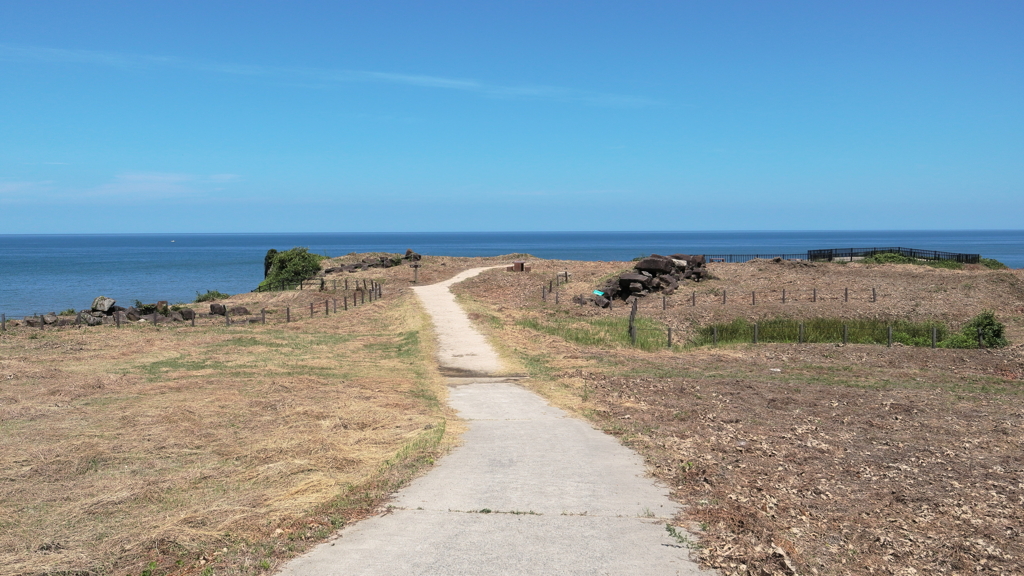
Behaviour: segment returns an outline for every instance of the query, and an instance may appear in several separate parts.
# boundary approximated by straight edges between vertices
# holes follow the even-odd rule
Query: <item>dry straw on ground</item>
[[[396,292],[383,300],[345,313],[284,325],[216,327],[150,326],[71,328],[50,331],[12,330],[0,338],[0,574],[138,574],[154,561],[158,573],[263,573],[345,522],[370,512],[389,492],[437,455],[445,433],[444,388],[431,360],[432,341],[425,316],[409,295]],[[236,296],[231,303],[275,309],[288,305],[303,305],[320,294],[290,293]]]
[[[643,454],[653,474],[667,484],[687,510],[677,521],[697,534],[692,553],[724,574],[965,574],[979,572],[1018,574],[1024,572],[1024,413],[1020,408],[1024,387],[1024,349],[1018,344],[1002,350],[936,350],[898,346],[769,344],[642,352],[623,344],[583,346],[523,327],[523,318],[585,325],[596,318],[627,314],[625,306],[610,311],[572,305],[566,296],[589,292],[608,275],[622,271],[629,263],[535,262],[535,276],[490,271],[455,288],[503,352],[533,376],[524,383],[586,418]],[[1006,323],[1012,344],[1024,338],[1024,284],[1021,271],[941,270],[905,265],[859,265],[756,262],[711,266],[717,280],[690,286],[670,298],[664,311],[660,297],[643,302],[640,315],[672,325],[683,335],[704,322],[784,316],[964,321],[987,307]],[[541,301],[540,285],[564,269],[571,273],[559,305]],[[795,300],[750,304],[749,291],[778,292],[783,286]],[[747,302],[722,305],[716,298],[723,291],[747,295]],[[695,307],[689,305],[690,289],[707,297]],[[838,299],[846,286],[861,298]],[[829,297],[809,302],[812,288]],[[866,297],[875,286],[878,302]]]

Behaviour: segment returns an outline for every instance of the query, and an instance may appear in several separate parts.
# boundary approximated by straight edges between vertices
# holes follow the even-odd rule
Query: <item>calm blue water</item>
[[[262,280],[264,255],[269,248],[281,250],[302,246],[331,256],[370,251],[404,252],[408,247],[426,255],[483,256],[522,252],[545,258],[588,260],[629,260],[638,255],[653,253],[801,253],[809,249],[890,246],[982,254],[1017,268],[1024,267],[1024,230],[1010,231],[670,232],[600,232],[288,234],[0,235],[0,311],[13,318],[37,312],[87,308],[98,294],[115,298],[120,303],[193,300],[197,291],[216,290],[234,294],[251,290]]]

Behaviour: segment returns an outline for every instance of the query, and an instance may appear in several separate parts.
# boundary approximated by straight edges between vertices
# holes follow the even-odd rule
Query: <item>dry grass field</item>
[[[398,486],[434,459],[453,438],[443,401],[445,389],[432,360],[432,338],[427,319],[407,291],[395,291],[379,301],[344,313],[286,324],[196,327],[177,325],[12,330],[0,336],[0,575],[263,574],[346,523],[371,512]],[[325,295],[307,292],[238,295],[230,303],[269,308],[277,321],[285,305],[300,308]]]
[[[908,265],[817,264],[765,261],[711,266],[716,279],[682,288],[663,305],[660,296],[643,301],[639,314],[660,340],[669,324],[683,343],[702,324],[740,318],[813,317],[939,320],[958,324],[989,308],[1006,324],[1011,347],[995,350],[965,350],[830,344],[738,344],[717,347],[633,348],[624,334],[625,305],[609,311],[570,303],[571,296],[588,293],[609,275],[623,271],[629,263],[537,262],[531,275],[492,271],[456,286],[455,291],[505,355],[533,377],[523,382],[641,452],[652,471],[687,508],[677,521],[697,533],[691,553],[723,574],[1024,574],[1024,346],[1024,275],[1022,271],[944,270]],[[560,303],[542,301],[540,287],[562,271],[569,271],[570,283],[561,287]],[[758,304],[751,304],[751,290],[759,291]],[[722,304],[721,292],[737,296]],[[787,287],[787,304],[779,297]]]
[[[570,302],[631,265],[620,262],[545,261],[529,258],[532,273],[490,271],[454,287],[457,295],[513,368],[531,375],[524,383],[636,449],[686,509],[677,522],[698,534],[692,553],[724,574],[911,574],[1024,573],[1024,410],[1024,271],[937,270],[911,265],[817,264],[763,261],[710,265],[715,279],[641,302],[643,350],[630,346],[623,332],[627,306],[606,310]],[[329,276],[383,283],[385,299],[340,313],[283,324],[284,309],[303,310],[339,295],[315,290],[236,295],[226,304],[268,309],[268,323],[226,327],[209,318],[196,327],[180,325],[10,330],[0,338],[0,575],[90,576],[226,575],[266,573],[340,527],[381,509],[393,491],[432,463],[456,438],[460,425],[444,408],[445,385],[435,366],[430,326],[411,293],[413,269],[404,266]],[[1008,326],[1009,349],[959,350],[833,344],[685,345],[701,325],[734,319],[807,318],[964,321],[989,308]],[[444,280],[467,268],[508,263],[522,254],[488,258],[425,257],[418,274],[421,285]],[[559,302],[540,296],[558,272],[569,272],[569,283],[558,286]],[[357,262],[363,255],[348,255],[323,265]],[[670,325],[677,345],[661,347]]]

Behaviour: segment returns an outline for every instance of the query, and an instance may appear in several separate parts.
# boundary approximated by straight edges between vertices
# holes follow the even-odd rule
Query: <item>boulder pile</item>
[[[669,295],[679,288],[680,283],[687,281],[697,282],[709,277],[705,264],[705,257],[700,255],[674,254],[667,256],[653,254],[648,257],[640,259],[634,266],[634,271],[609,279],[593,296],[579,297],[603,308],[609,306],[612,300],[617,298],[627,301],[654,293]]]
[[[328,268],[323,270],[320,275],[343,272],[347,272],[351,273],[372,268],[389,268],[400,265],[405,261],[414,262],[422,260],[422,256],[411,249],[407,249],[405,255],[396,254],[387,256],[373,256],[364,258],[361,262]]]

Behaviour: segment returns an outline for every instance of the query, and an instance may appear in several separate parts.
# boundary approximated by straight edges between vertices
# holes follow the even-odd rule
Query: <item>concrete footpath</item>
[[[688,559],[689,551],[667,533],[664,525],[677,511],[666,490],[647,477],[641,458],[611,437],[547,404],[541,397],[513,383],[486,375],[500,371],[500,359],[455,301],[448,286],[479,273],[485,268],[470,270],[446,282],[414,289],[433,319],[437,331],[441,369],[461,376],[451,379],[450,404],[469,425],[461,445],[424,476],[396,494],[391,513],[368,519],[342,530],[340,538],[321,545],[284,566],[281,576],[371,575],[675,575],[707,574]]]

